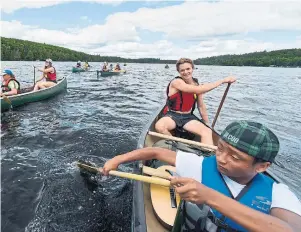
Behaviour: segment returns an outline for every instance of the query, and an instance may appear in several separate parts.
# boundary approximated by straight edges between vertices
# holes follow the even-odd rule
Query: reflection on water
[[[98,176],[90,177],[81,175],[75,162],[82,159],[101,167],[107,159],[136,148],[137,140],[143,127],[148,121],[151,114],[165,102],[165,87],[176,74],[175,66],[165,69],[164,65],[142,64],[127,64],[127,74],[103,78],[96,76],[96,72],[74,73],[68,79],[68,91],[48,100],[26,105],[2,114],[1,125],[2,199],[2,231],[130,231],[132,189],[130,181],[114,177],[105,178]],[[232,85],[215,128],[220,132],[233,119],[246,119],[260,121],[269,126],[280,137],[281,151],[278,160],[285,168],[274,166],[273,171],[301,197],[301,193],[298,187],[301,183],[300,156],[301,144],[300,140],[301,124],[300,99],[301,69],[199,66],[194,75],[202,82],[212,81],[234,73],[238,78],[238,82]],[[2,62],[2,66],[13,70],[24,86],[32,85],[33,75],[32,62]],[[212,121],[226,86],[225,85],[205,95],[205,101],[207,105],[210,119]],[[59,76],[69,75],[73,64],[69,62],[54,63]],[[120,167],[123,171],[131,171],[131,164],[125,164]],[[92,67],[100,67],[99,63],[91,63]]]

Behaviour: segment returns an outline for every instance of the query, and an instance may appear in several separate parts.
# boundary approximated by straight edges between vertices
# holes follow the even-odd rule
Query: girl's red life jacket
[[[56,81],[56,70],[53,66],[54,69],[54,73],[50,73],[50,72],[45,75],[47,75],[46,80],[47,81]]]
[[[170,82],[167,87],[166,93],[167,95],[167,100],[166,105],[163,112],[165,114],[170,110],[175,111],[186,112],[191,111],[192,114],[194,110],[197,100],[197,95],[193,93],[188,93],[180,91],[177,92],[171,96],[168,96],[169,92],[169,87],[171,82]],[[197,79],[195,78],[193,78],[194,81],[198,84],[199,84]],[[182,77],[177,76],[179,77],[175,77],[175,79],[180,78]]]

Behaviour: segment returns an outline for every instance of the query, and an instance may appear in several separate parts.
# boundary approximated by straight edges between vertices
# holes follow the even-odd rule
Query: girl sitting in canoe
[[[18,95],[16,94],[20,93],[20,84],[16,79],[14,75],[11,70],[4,70],[2,74],[3,78],[3,81],[1,87],[1,96],[6,95],[4,96]]]
[[[109,71],[107,62],[104,62],[102,69],[102,71],[107,72],[105,71]]]
[[[39,71],[43,72],[43,74],[42,76],[35,85],[33,92],[34,91],[38,91],[36,90],[48,88],[53,86],[56,85],[57,81],[56,80],[56,71],[54,67],[52,65],[52,60],[50,59],[46,59],[45,64],[45,65],[44,69],[42,69],[38,68]],[[46,81],[42,82],[42,81],[45,77],[46,79]]]
[[[119,63],[117,63],[115,67],[114,71],[120,71],[121,69]]]
[[[187,58],[182,58],[176,62],[176,68],[180,75],[174,78],[168,85],[166,90],[167,96],[167,101],[164,109],[163,116],[156,124],[155,127],[158,132],[167,135],[171,135],[171,131],[176,128],[183,129],[187,131],[200,136],[202,143],[213,144],[211,127],[207,126],[209,122],[205,103],[203,101],[203,94],[210,91],[224,83],[232,83],[236,81],[236,79],[232,77],[228,77],[212,83],[203,84],[199,85],[197,79],[193,78],[193,73],[194,65],[192,60]],[[196,103],[202,120],[198,119],[193,113]]]

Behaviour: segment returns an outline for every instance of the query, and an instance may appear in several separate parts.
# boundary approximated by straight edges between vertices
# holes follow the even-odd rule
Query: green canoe
[[[31,92],[27,92],[12,96],[10,96],[6,97],[9,99],[0,98],[1,100],[1,112],[3,112],[7,110],[12,106],[13,108],[19,106],[23,105],[27,103],[44,100],[45,99],[58,95],[60,92],[64,91],[67,87],[67,80],[65,76],[63,79],[59,80],[57,84],[56,85],[49,88],[39,90],[35,92],[29,91]]]
[[[123,73],[127,73],[126,72],[125,70],[115,71],[101,71],[97,70],[97,76],[98,78],[99,74],[103,77],[113,76],[115,75],[119,75]]]
[[[80,72],[84,72],[88,70],[83,68],[72,67],[72,72],[75,73]]]

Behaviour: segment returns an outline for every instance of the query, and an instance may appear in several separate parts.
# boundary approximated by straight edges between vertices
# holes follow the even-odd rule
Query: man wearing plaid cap
[[[194,154],[181,151],[176,152],[161,148],[143,148],[115,157],[104,164],[103,174],[108,175],[109,171],[117,168],[119,164],[130,161],[158,159],[175,166],[179,177],[171,178],[171,183],[184,202],[181,206],[181,214],[183,218],[181,227],[181,231],[268,231],[274,232],[279,231],[301,231],[301,204],[297,197],[292,193],[286,185],[277,182],[264,173],[274,160],[279,150],[279,142],[275,134],[262,124],[250,121],[235,121],[226,127],[219,139],[216,155],[208,158],[200,157]]]

